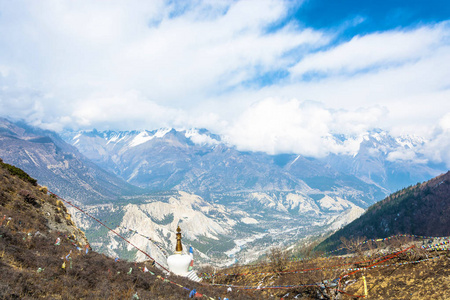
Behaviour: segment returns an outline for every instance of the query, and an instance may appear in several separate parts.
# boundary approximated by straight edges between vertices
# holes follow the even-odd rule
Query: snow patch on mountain
[[[135,147],[142,144],[147,142],[155,138],[163,138],[166,134],[172,130],[171,128],[164,128],[166,129],[161,129],[157,130],[154,134],[149,133],[148,131],[143,131],[136,135],[133,139],[129,144],[129,147]]]
[[[148,141],[153,139],[156,136],[152,135],[149,135],[147,131],[146,133],[145,131],[140,133],[136,136],[134,138],[130,143],[129,145],[130,147],[134,147],[144,143]]]
[[[259,223],[256,219],[248,217],[245,217],[241,219],[241,223],[242,222],[246,224],[257,224]]]
[[[351,202],[338,197],[334,198],[331,197],[327,195],[320,200],[319,199],[320,208],[325,209],[333,211],[341,211],[351,206],[352,204]]]
[[[352,205],[351,208],[345,211],[341,214],[337,216],[330,219],[327,223],[331,227],[327,228],[332,231],[334,231],[344,226],[349,223],[358,218],[363,214],[365,210],[355,205]]]

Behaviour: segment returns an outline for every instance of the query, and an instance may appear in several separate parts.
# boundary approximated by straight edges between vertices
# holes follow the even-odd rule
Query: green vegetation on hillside
[[[37,185],[37,180],[28,175],[26,172],[21,169],[9,164],[3,162],[3,161],[0,157],[0,166],[8,170],[11,175],[15,175],[22,179],[23,180],[28,182],[35,186]]]

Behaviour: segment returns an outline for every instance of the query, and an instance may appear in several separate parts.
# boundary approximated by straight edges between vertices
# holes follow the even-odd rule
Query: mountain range
[[[394,138],[386,132],[379,130],[368,132],[360,138],[358,152],[340,155],[332,154],[322,158],[313,158],[295,154],[270,155],[262,152],[239,151],[219,136],[211,133],[205,129],[177,130],[168,128],[151,131],[97,131],[63,132],[63,138],[96,164],[120,177],[131,184],[153,190],[182,190],[198,194],[208,198],[217,193],[243,191],[283,191],[316,189],[321,191],[332,190],[352,191],[366,207],[390,193],[413,183],[424,181],[445,171],[445,167],[432,165],[424,160],[407,160],[396,158],[396,154],[407,151],[413,151],[424,142],[423,138],[406,136]],[[351,138],[340,135],[333,137],[342,143]]]
[[[224,263],[242,262],[254,260],[272,245],[288,246],[307,236],[337,229],[361,215],[367,207],[386,196],[393,187],[400,186],[402,182],[415,183],[423,178],[428,179],[442,171],[437,167],[426,163],[390,159],[390,155],[401,149],[412,149],[423,140],[410,138],[396,139],[381,131],[370,132],[363,136],[357,153],[314,158],[293,154],[270,155],[262,152],[241,151],[226,142],[223,138],[204,129],[181,130],[165,129],[150,131],[88,131],[55,133],[25,124],[0,119],[0,156],[6,162],[20,167],[60,196],[83,204],[84,208],[92,214],[109,222],[116,229],[156,256],[163,256],[165,251],[172,251],[172,244],[168,242],[180,223],[190,229],[185,241],[191,244],[203,260]],[[109,255],[137,259],[136,253],[75,212],[71,211],[76,224],[85,230],[93,245]],[[159,243],[159,248],[141,236],[146,236]],[[123,228],[132,228],[134,232]]]

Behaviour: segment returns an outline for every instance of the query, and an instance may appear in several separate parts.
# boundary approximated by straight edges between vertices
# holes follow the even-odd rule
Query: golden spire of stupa
[[[181,230],[179,226],[178,225],[177,232],[176,236],[177,240],[175,253],[177,253],[181,254],[183,249],[182,247],[181,238]]]

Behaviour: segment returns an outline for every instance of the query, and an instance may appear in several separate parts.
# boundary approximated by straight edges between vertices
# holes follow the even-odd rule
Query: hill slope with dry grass
[[[251,266],[236,266],[215,272],[211,270],[202,274],[207,282],[221,286],[228,286],[234,289],[246,289],[254,291],[262,291],[263,295],[280,299],[357,299],[361,298],[372,299],[450,299],[450,255],[447,250],[438,250],[430,251],[422,248],[423,241],[409,237],[396,237],[380,241],[364,243],[355,243],[354,250],[345,255],[311,257],[296,261],[283,252],[272,251],[267,261]],[[443,248],[448,249],[448,238],[446,244]],[[366,281],[366,291],[364,287],[364,282],[363,275]]]

